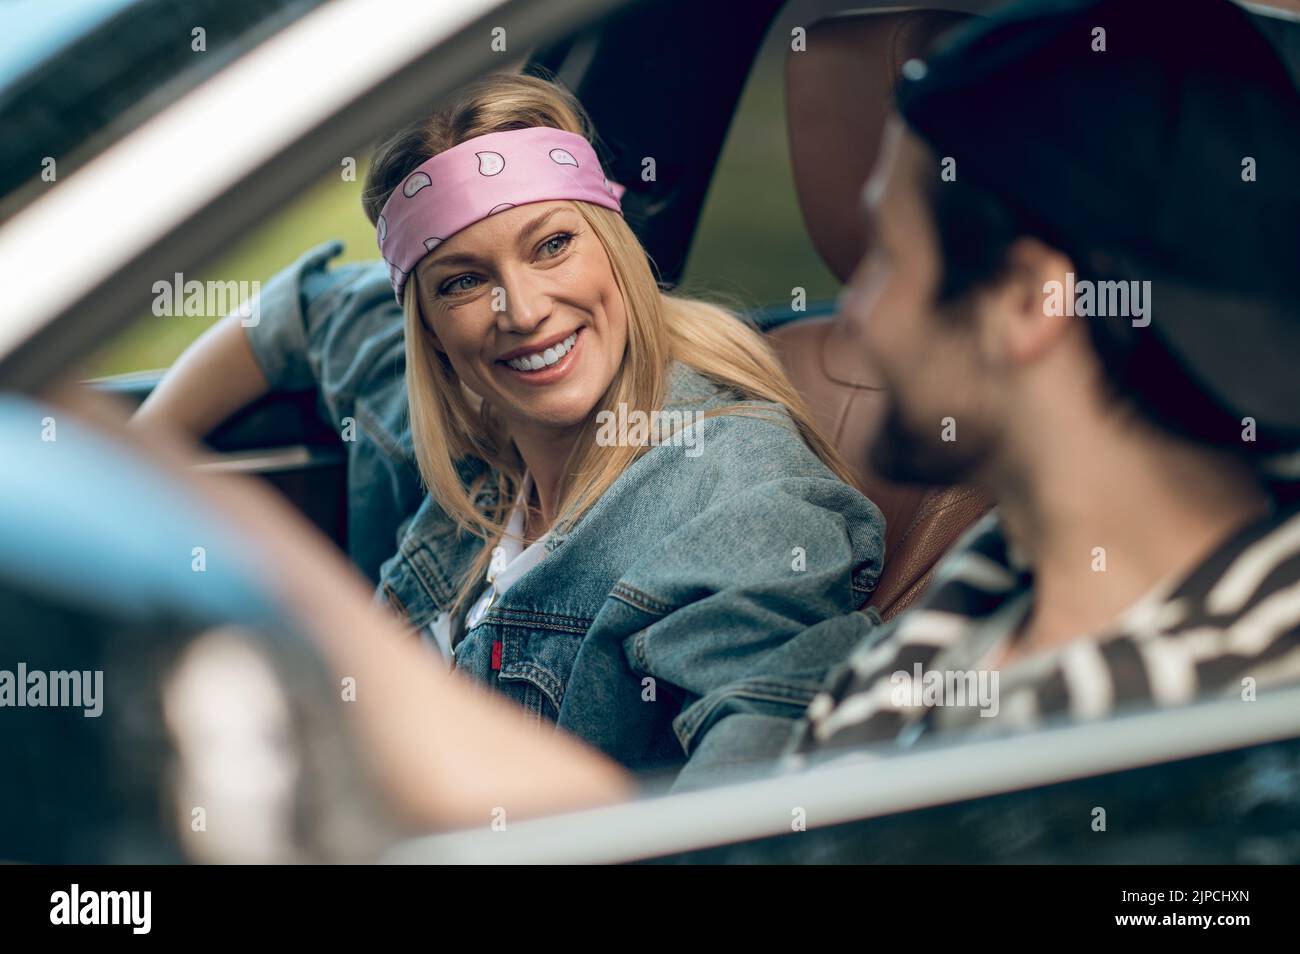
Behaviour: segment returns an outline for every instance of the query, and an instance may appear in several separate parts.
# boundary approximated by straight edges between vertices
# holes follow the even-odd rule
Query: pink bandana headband
[[[543,201],[568,199],[589,202],[621,213],[619,198],[625,189],[606,180],[597,156],[588,141],[580,135],[548,127],[534,127],[480,135],[442,152],[419,165],[391,195],[377,221],[377,239],[400,305],[406,281],[416,264],[442,242],[461,230],[493,214],[516,206]]]

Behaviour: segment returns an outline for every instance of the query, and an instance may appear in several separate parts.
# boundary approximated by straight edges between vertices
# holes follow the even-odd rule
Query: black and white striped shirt
[[[1142,705],[1175,706],[1209,695],[1237,696],[1249,702],[1256,690],[1300,680],[1300,507],[1273,513],[1239,530],[1178,581],[1152,592],[1101,634],[1020,659],[1001,671],[980,668],[982,662],[999,659],[1027,616],[1032,598],[1032,575],[1011,551],[995,511],[976,524],[940,567],[922,602],[881,628],[836,671],[810,705],[792,748],[794,766],[825,750],[885,743],[905,744],[926,733],[958,729],[969,731],[1028,728],[1049,717],[1098,718],[1122,708]]]

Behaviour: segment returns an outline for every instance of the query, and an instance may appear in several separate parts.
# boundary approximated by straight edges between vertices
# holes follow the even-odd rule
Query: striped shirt
[[[905,745],[928,733],[952,731],[1004,731],[1030,727],[1048,718],[1094,719],[1132,706],[1175,706],[1212,694],[1252,700],[1257,689],[1300,680],[1300,507],[1262,517],[1236,532],[1190,572],[1150,593],[1100,634],[1015,660],[1005,671],[980,667],[999,658],[1016,637],[1032,606],[1032,574],[1009,545],[995,511],[975,525],[939,568],[927,594],[918,605],[876,631],[832,676],[810,705],[792,746],[791,768],[826,750],[891,742]]]

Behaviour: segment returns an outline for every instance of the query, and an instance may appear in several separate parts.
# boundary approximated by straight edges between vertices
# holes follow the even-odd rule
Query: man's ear
[[[1015,365],[1035,362],[1063,340],[1072,330],[1071,311],[1063,302],[1063,297],[1073,286],[1073,264],[1066,255],[1035,238],[1021,236],[1008,247],[1006,276],[998,289],[998,351],[1004,360]]]

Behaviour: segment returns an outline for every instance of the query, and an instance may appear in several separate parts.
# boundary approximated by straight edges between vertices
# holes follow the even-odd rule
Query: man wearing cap
[[[693,785],[721,765],[784,749],[796,765],[846,746],[899,745],[936,733],[1018,729],[1056,718],[1091,719],[1131,707],[1178,705],[1209,695],[1250,700],[1273,684],[1300,679],[1300,514],[1290,488],[1273,480],[1300,442],[1300,300],[1291,284],[1300,248],[1300,98],[1284,66],[1241,9],[1225,0],[1190,0],[1179,7],[1176,39],[1158,5],[1119,0],[1064,3],[1038,0],[977,23],[927,62],[906,67],[895,121],[864,194],[869,247],[842,299],[840,315],[887,386],[890,401],[871,453],[873,468],[888,478],[930,484],[973,483],[991,492],[998,506],[953,549],[921,602],[881,628],[859,613],[821,623],[828,636],[848,626],[862,630],[861,647],[832,676],[794,729],[740,708],[718,726],[679,784]]]

